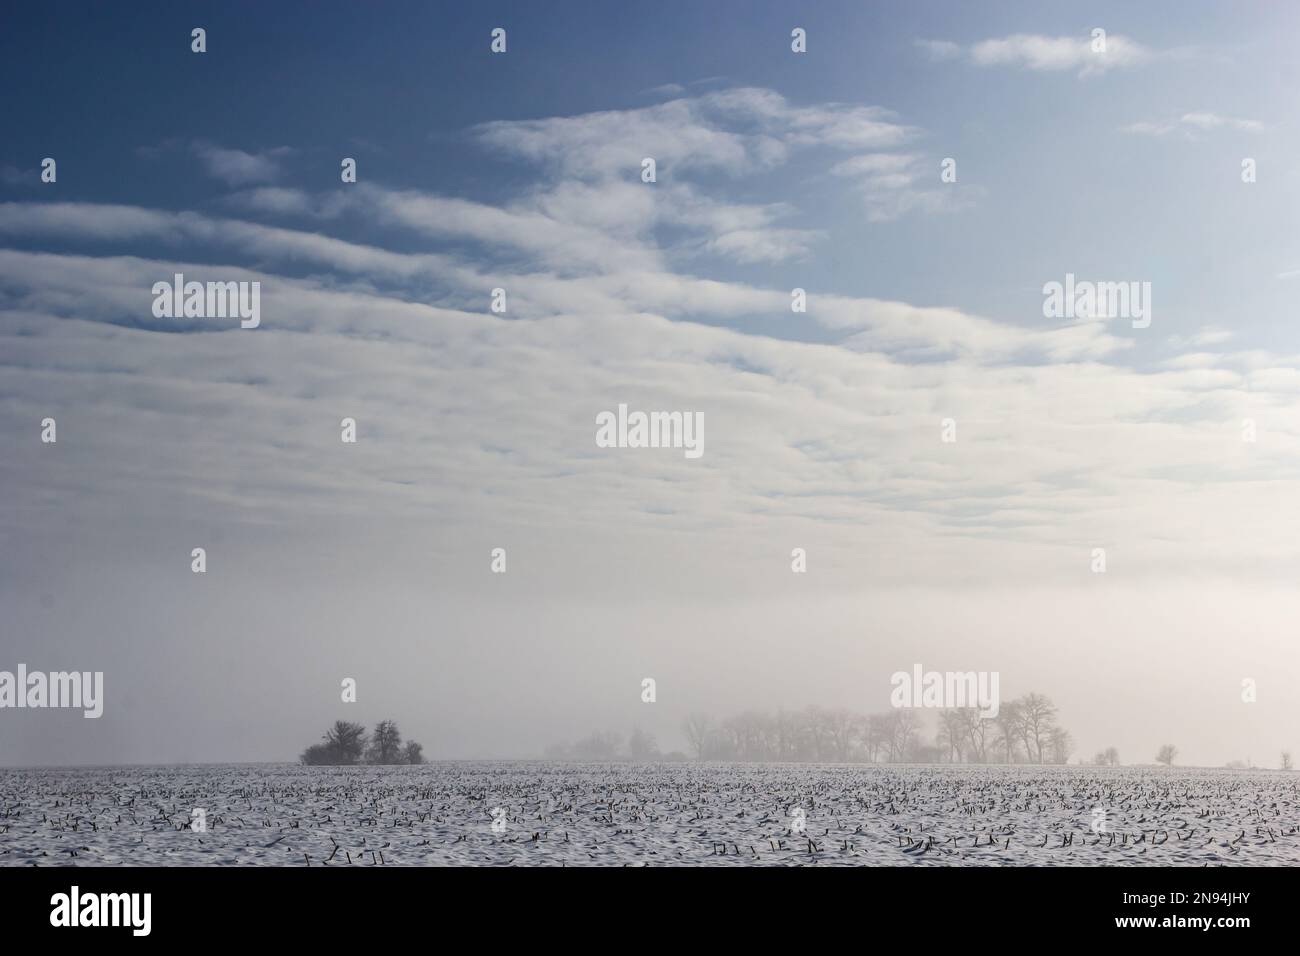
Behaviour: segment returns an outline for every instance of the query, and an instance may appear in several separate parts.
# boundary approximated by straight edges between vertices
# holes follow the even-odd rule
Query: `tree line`
[[[847,709],[810,706],[801,710],[747,711],[720,720],[698,712],[687,717],[682,728],[690,753],[660,753],[653,736],[639,729],[626,740],[615,732],[599,731],[573,743],[549,748],[545,756],[554,759],[593,760],[662,760],[685,759],[766,762],[913,763],[1001,763],[1066,764],[1075,748],[1071,734],[1058,723],[1056,706],[1044,695],[1031,693],[1001,705],[997,716],[984,719],[977,708],[957,708],[937,711],[937,726],[929,728],[917,708],[900,708],[868,715]]]
[[[1030,693],[1001,705],[996,717],[984,718],[978,708],[954,708],[937,711],[937,725],[929,730],[916,708],[899,708],[875,714],[861,714],[848,709],[811,706],[799,711],[747,711],[718,722],[700,713],[689,716],[682,727],[693,757],[704,760],[857,762],[880,763],[1008,763],[1065,764],[1075,748],[1071,733],[1058,723],[1056,706],[1045,695]]]
[[[366,764],[373,765],[399,765],[424,763],[421,744],[414,741],[403,743],[399,729],[393,720],[384,720],[377,724],[373,733],[368,735],[364,725],[339,720],[323,735],[322,742],[310,746],[300,755],[302,764],[346,766]]]

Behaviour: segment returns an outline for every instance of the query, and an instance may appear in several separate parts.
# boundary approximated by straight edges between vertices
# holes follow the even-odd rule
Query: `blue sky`
[[[834,702],[858,707],[911,664],[1000,671],[1005,692],[1046,691],[1072,716],[1081,747],[1146,747],[1141,718],[1168,713],[1191,760],[1229,760],[1243,738],[1275,751],[1297,706],[1275,693],[1244,714],[1236,688],[1247,675],[1300,680],[1278,622],[1294,617],[1300,556],[1290,516],[1300,467],[1294,299],[1299,286],[1296,7],[1279,4],[568,4],[31,6],[9,13],[0,41],[0,434],[6,443],[0,593],[14,614],[14,651],[35,668],[84,659],[136,700],[54,750],[32,714],[17,760],[274,758],[291,753],[334,715],[339,677],[356,676],[437,755],[520,754],[602,723],[646,719],[669,741],[686,710]],[[619,404],[703,412],[708,446],[702,459],[594,446],[594,416]],[[154,317],[150,287],[180,271],[197,280],[261,282],[261,327]],[[1152,283],[1152,323],[1044,318],[1042,287],[1065,277]],[[227,733],[252,734],[282,700],[301,714],[247,753]],[[672,703],[646,718],[634,693],[650,667]],[[502,545],[513,554],[505,582],[486,578],[487,553]],[[796,545],[812,556],[806,584],[788,569]],[[213,571],[191,576],[188,553],[208,546]],[[57,446],[34,441],[47,414],[60,422]],[[356,447],[338,442],[344,415],[360,423]],[[1094,547],[1112,558],[1104,580],[1088,571]],[[343,156],[358,160],[358,183],[339,182]],[[808,290],[808,313],[790,312],[792,288]],[[206,28],[208,53],[190,52],[192,27]],[[1148,666],[1116,677],[1112,662],[1136,657]],[[790,51],[791,28],[807,29],[808,53]],[[57,183],[39,181],[45,156],[58,159]],[[640,181],[641,158],[657,159],[657,183]],[[505,316],[487,308],[496,287],[510,297]],[[496,26],[508,31],[506,54],[488,51]],[[957,160],[957,183],[939,181],[944,157]],[[1095,27],[1108,33],[1103,57],[1088,48]],[[957,421],[957,443],[938,439],[945,418]],[[1242,159],[1256,160],[1257,182],[1241,182]]]

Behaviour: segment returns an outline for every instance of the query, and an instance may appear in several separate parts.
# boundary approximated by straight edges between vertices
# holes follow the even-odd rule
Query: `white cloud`
[[[1189,112],[1171,120],[1154,122],[1150,121],[1139,121],[1123,127],[1122,131],[1137,134],[1163,136],[1173,132],[1181,132],[1190,136],[1199,131],[1203,132],[1224,128],[1247,132],[1259,132],[1265,129],[1264,124],[1254,120],[1223,116],[1209,112]]]
[[[655,158],[661,176],[708,170],[738,175],[783,164],[792,150],[817,146],[844,149],[883,149],[903,145],[918,131],[896,122],[894,114],[884,108],[830,103],[799,107],[768,89],[732,88],[648,107],[524,121],[497,121],[481,125],[475,132],[485,144],[510,154],[555,167],[566,175],[597,179],[638,178],[643,157]]]
[[[70,239],[107,245],[87,255],[0,249],[0,376],[6,420],[24,428],[54,407],[72,410],[77,441],[59,444],[66,465],[51,475],[43,458],[25,454],[0,459],[0,482],[25,491],[0,529],[14,535],[52,500],[93,502],[100,522],[151,515],[163,503],[213,522],[357,515],[404,523],[427,518],[452,535],[495,523],[581,536],[617,526],[662,558],[682,536],[747,556],[791,535],[857,567],[863,529],[892,546],[871,569],[882,580],[967,580],[980,573],[1069,580],[1092,542],[1122,542],[1128,568],[1161,574],[1205,563],[1251,575],[1262,561],[1300,572],[1300,552],[1277,515],[1289,507],[1285,477],[1300,477],[1300,400],[1291,357],[1255,351],[1218,352],[1226,333],[1209,328],[1170,345],[1184,351],[1147,370],[1118,363],[1135,341],[1096,322],[1020,325],[970,311],[810,290],[807,315],[791,314],[789,289],[711,278],[699,254],[759,263],[805,255],[823,239],[787,200],[730,201],[727,189],[703,190],[684,176],[649,185],[580,153],[597,128],[619,146],[674,117],[678,169],[711,169],[702,144],[719,142],[744,172],[762,170],[798,149],[828,150],[831,173],[882,195],[920,190],[932,171],[917,153],[847,146],[882,135],[890,150],[913,135],[879,111],[832,105],[798,108],[763,90],[708,94],[666,115],[637,110],[479,129],[486,143],[537,164],[533,180],[513,197],[491,203],[361,183],[324,216],[326,195],[251,188],[237,201],[273,222],[282,215],[320,230],[132,206],[79,203],[0,203],[0,232],[40,247]],[[600,455],[592,439],[595,413],[630,399],[657,407],[702,410],[709,424],[705,458]],[[254,332],[152,318],[149,288],[179,270],[193,277],[262,281],[262,327]],[[361,420],[368,440],[354,455],[337,455],[335,424],[344,413]],[[748,316],[785,316],[796,342],[745,333]],[[508,317],[488,313],[488,290],[500,284],[510,293]],[[1245,449],[1238,430],[1243,417],[1256,420],[1262,440]],[[940,419],[958,418],[958,445],[938,442]],[[372,245],[347,238],[360,220]],[[582,174],[555,178],[556,165]]]
[[[916,210],[930,213],[955,211],[968,205],[976,190],[954,184],[940,184],[938,160],[928,166],[923,158],[913,154],[891,153],[871,153],[844,160],[832,166],[830,172],[834,175],[854,180],[867,208],[868,219],[875,222],[890,221]]]
[[[37,421],[53,394],[73,414],[78,438],[53,483],[61,494],[75,493],[80,474],[96,475],[96,500],[124,515],[181,497],[199,500],[198,514],[268,511],[282,517],[364,512],[378,520],[456,512],[448,528],[504,519],[537,528],[619,527],[654,536],[654,513],[672,512],[674,534],[725,528],[731,542],[795,532],[831,551],[852,547],[853,529],[871,523],[875,538],[908,542],[891,553],[894,574],[958,575],[1035,556],[1049,576],[1079,560],[1080,541],[1124,540],[1129,560],[1168,570],[1210,547],[1221,561],[1297,560],[1289,534],[1262,521],[1266,511],[1286,505],[1277,474],[1300,463],[1295,374],[1276,359],[1245,376],[1226,359],[1148,374],[1087,359],[1100,341],[1094,328],[1031,333],[946,310],[869,300],[811,300],[810,309],[854,334],[843,346],[788,342],[664,318],[629,297],[621,311],[566,312],[506,321],[487,313],[485,296],[474,311],[423,304],[387,292],[182,259],[103,258],[1,251],[0,280],[10,292],[0,319],[11,415]],[[176,324],[150,317],[148,285],[174,272],[263,282],[263,328],[158,336]],[[656,406],[705,410],[709,448],[699,464],[668,456],[601,456],[592,444],[594,413],[631,394]],[[352,457],[328,453],[339,408],[360,418],[378,443],[373,454]],[[0,465],[6,488],[33,488],[38,459],[19,455]],[[1269,457],[1241,457],[1237,428],[1242,417],[1257,418]],[[953,349],[949,361],[911,364],[903,348]],[[938,442],[939,419],[955,414],[962,437],[955,448]],[[221,459],[187,454],[201,420],[205,447],[223,448]],[[522,483],[531,493],[483,499],[482,489]],[[148,420],[147,437],[121,423]]]
[[[1155,52],[1131,38],[1117,34],[1107,34],[1104,51],[1094,50],[1092,35],[1070,36],[1053,36],[1019,33],[975,42],[965,52],[971,63],[982,67],[1007,66],[1038,72],[1054,72],[1078,70],[1081,77],[1118,69],[1142,65],[1156,56]],[[951,59],[959,56],[963,48],[950,41],[925,40],[917,43],[933,59]]]
[[[812,230],[770,229],[739,229],[719,234],[707,243],[707,249],[743,264],[784,261],[795,261],[807,258],[810,254],[812,245],[823,234]]]
[[[721,173],[730,180],[782,166],[796,153],[888,151],[913,141],[921,132],[882,107],[832,103],[797,105],[771,90],[732,87],[648,107],[524,121],[499,121],[481,125],[473,132],[484,145],[507,156],[528,161],[544,171],[534,192],[510,204],[507,211],[521,220],[515,230],[519,243],[550,251],[550,263],[557,268],[606,268],[612,260],[630,256],[652,265],[657,261],[651,230],[660,225],[683,226],[697,234],[684,241],[680,249],[720,255],[745,264],[807,257],[821,237],[819,231],[783,221],[796,213],[787,203],[736,203],[721,198],[714,182],[706,195],[692,183],[695,175]],[[908,179],[892,181],[861,168],[858,178],[872,221],[886,221],[914,210],[937,211],[958,207],[957,195],[915,185],[914,157],[901,160]],[[388,214],[417,227],[442,231],[469,224],[470,208],[460,205],[440,213],[417,200],[408,206],[399,199],[385,205]],[[657,183],[643,184],[639,177],[645,157],[656,161]],[[501,222],[501,210],[478,211],[474,216]],[[849,174],[854,159],[834,167],[838,174]]]
[[[294,188],[265,186],[233,192],[224,199],[232,206],[257,212],[275,215],[294,215],[326,219],[338,217],[351,205],[351,197],[346,193],[335,193],[316,196]]]
[[[292,151],[285,146],[258,153],[250,153],[236,149],[223,148],[204,141],[196,141],[191,148],[203,164],[208,174],[232,186],[241,186],[272,181],[279,175],[278,160]]]

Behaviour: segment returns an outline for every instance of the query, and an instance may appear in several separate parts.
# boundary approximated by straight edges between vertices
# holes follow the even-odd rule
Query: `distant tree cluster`
[[[1049,763],[1066,764],[1075,746],[1069,732],[1056,723],[1056,708],[1046,696],[1032,693],[1001,705],[996,717],[984,718],[978,708],[957,708],[938,711],[937,730],[929,737],[920,711],[904,707],[877,714],[861,714],[842,708],[808,707],[800,711],[746,712],[718,722],[698,713],[687,718],[683,730],[696,759],[801,762]]]
[[[1120,766],[1120,757],[1117,748],[1112,746],[1103,751],[1098,752],[1092,760],[1092,764],[1096,766]]]
[[[927,728],[919,710],[905,707],[867,716],[844,708],[811,706],[797,711],[747,711],[719,721],[700,713],[689,716],[682,727],[692,758],[703,760],[768,762],[951,763],[1004,763],[1067,764],[1074,747],[1072,735],[1057,723],[1055,705],[1044,695],[1030,694],[1001,705],[997,717],[983,718],[977,708],[960,708],[938,711],[937,733]],[[600,731],[572,744],[549,748],[548,758],[596,761],[684,759],[682,754],[661,755],[652,736],[637,729],[624,747],[621,735]]]
[[[403,743],[396,722],[385,720],[376,725],[374,732],[368,736],[364,725],[339,720],[323,735],[323,742],[308,747],[300,757],[302,764],[345,766],[366,764],[373,765],[402,765],[423,763],[422,745],[414,741]]]

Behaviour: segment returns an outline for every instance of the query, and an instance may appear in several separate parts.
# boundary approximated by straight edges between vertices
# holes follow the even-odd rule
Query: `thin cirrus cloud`
[[[1174,119],[1162,121],[1139,121],[1122,127],[1122,131],[1141,135],[1162,136],[1177,132],[1193,138],[1197,133],[1225,130],[1256,133],[1265,130],[1265,124],[1255,120],[1221,115],[1206,111],[1185,113]]]
[[[979,67],[1010,67],[1036,72],[1063,72],[1077,70],[1080,78],[1113,70],[1139,66],[1154,58],[1156,52],[1131,38],[1118,34],[1110,34],[1105,37],[1104,49],[1095,49],[1092,36],[1049,36],[1037,34],[1018,33],[1002,37],[985,39],[964,47],[950,40],[919,39],[914,43],[932,60],[941,62],[963,59]]]
[[[857,150],[895,148],[907,142],[920,131],[898,122],[894,113],[881,107],[832,103],[798,107],[774,91],[756,88],[731,88],[633,110],[612,110],[573,116],[521,121],[494,121],[480,125],[475,132],[483,144],[534,162],[544,162],[573,177],[605,179],[639,167],[643,158],[653,157],[660,168],[676,170],[715,170],[737,174],[782,165],[793,150],[810,147]]]
[[[502,121],[483,124],[474,131],[484,145],[588,183],[607,183],[628,177],[648,157],[673,177],[687,177],[696,171],[719,171],[736,177],[781,166],[796,153],[819,150],[870,155],[838,163],[831,172],[856,179],[871,221],[888,221],[914,211],[931,212],[957,207],[952,198],[918,186],[917,156],[892,157],[888,152],[911,144],[922,131],[899,121],[896,114],[882,107],[832,103],[798,107],[770,89],[731,88],[642,108],[527,121]],[[717,231],[701,248],[743,263],[806,258],[820,235],[818,231],[771,225],[785,213],[777,203],[748,209],[751,221]],[[687,184],[659,187],[675,200],[658,206],[660,221],[670,221],[677,207],[682,220],[735,217],[735,205],[723,211]],[[644,190],[624,190],[628,205],[645,204]],[[898,163],[892,175],[883,175],[869,167],[872,162]],[[615,196],[593,208],[620,209],[626,204]]]
[[[853,182],[863,200],[869,221],[876,222],[892,221],[914,211],[929,213],[949,212],[968,207],[975,196],[981,194],[978,188],[964,187],[959,191],[951,185],[946,188],[939,187],[939,165],[928,165],[920,155],[905,153],[869,153],[840,161],[831,167],[830,174]]]
[[[546,254],[556,269],[583,269],[623,255],[653,260],[660,254],[681,256],[702,252],[745,265],[808,258],[824,236],[822,231],[787,222],[798,212],[786,202],[735,202],[702,192],[690,179],[698,173],[722,173],[735,179],[782,166],[798,153],[894,150],[914,140],[921,133],[881,107],[830,103],[799,107],[770,90],[734,87],[646,107],[523,121],[495,121],[478,125],[470,134],[496,156],[532,164],[548,176],[532,191],[506,204],[490,208],[465,200],[359,186],[351,194],[366,198],[365,207],[393,224],[433,237],[472,234],[487,242],[509,227],[512,245]],[[834,167],[835,175],[854,175],[872,221],[886,221],[914,212],[932,212],[959,207],[959,203],[916,185],[918,156],[907,155],[897,176],[879,176],[850,162]],[[331,219],[353,204],[352,197],[316,197],[291,188],[264,185],[235,191],[227,202],[254,212]],[[650,251],[641,238],[659,226],[680,227],[692,233],[677,246]],[[643,159],[654,158],[661,178],[649,192],[638,179]]]

